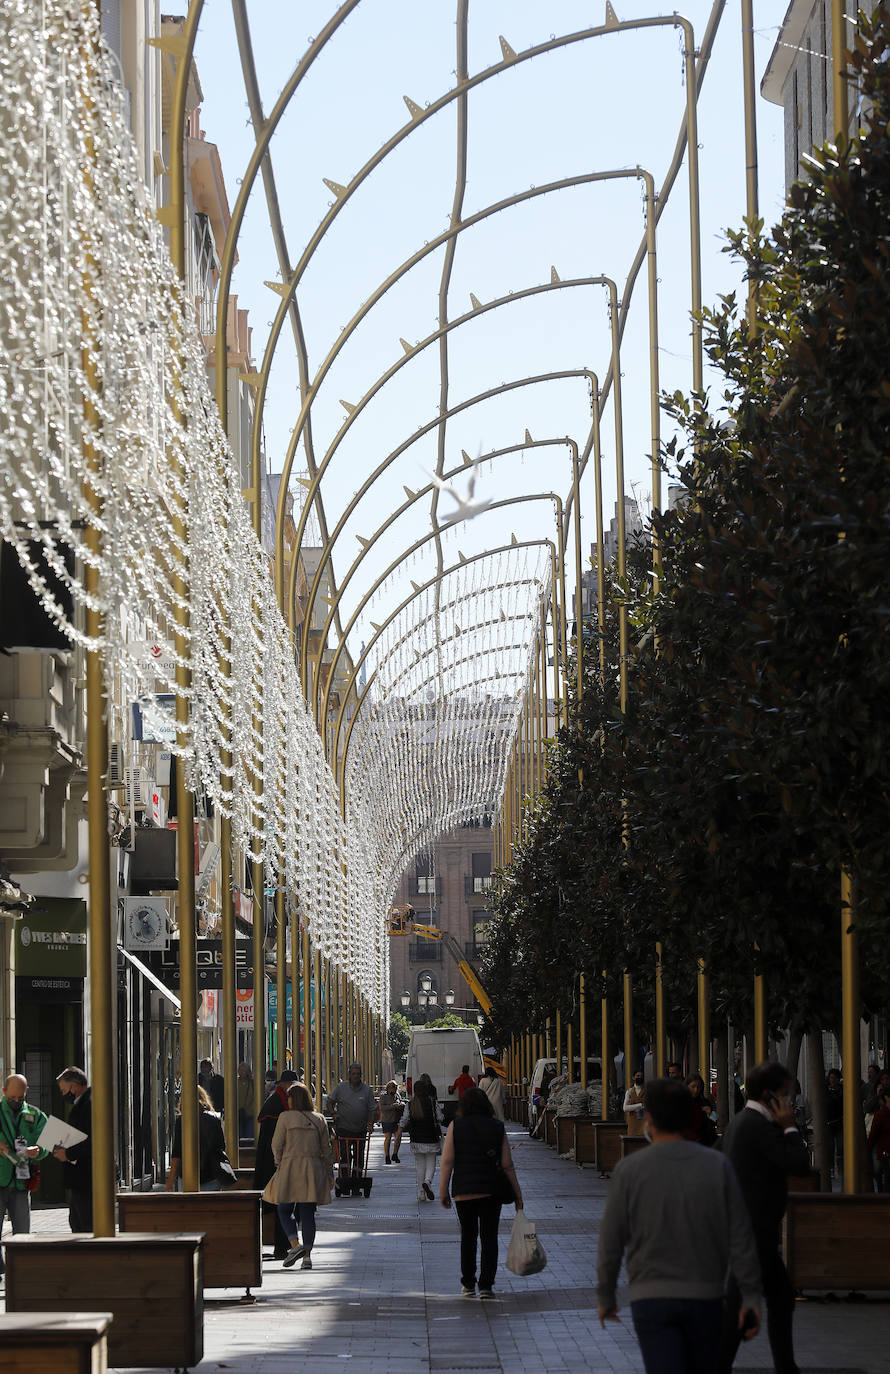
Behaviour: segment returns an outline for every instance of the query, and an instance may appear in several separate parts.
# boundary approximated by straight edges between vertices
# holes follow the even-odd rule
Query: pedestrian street
[[[205,1295],[203,1372],[226,1370],[239,1374],[287,1374],[305,1368],[316,1374],[336,1374],[348,1367],[356,1374],[447,1374],[476,1370],[504,1374],[560,1374],[564,1371],[621,1371],[636,1374],[643,1368],[624,1296],[619,1288],[622,1322],[601,1331],[596,1317],[595,1280],[597,1230],[609,1186],[593,1169],[580,1169],[509,1122],[508,1130],[529,1216],[536,1221],[548,1258],[546,1270],[530,1278],[515,1278],[504,1266],[513,1209],[503,1211],[495,1303],[459,1297],[459,1237],[456,1216],[436,1203],[417,1203],[411,1151],[403,1147],[400,1166],[385,1167],[379,1133],[372,1139],[371,1166],[374,1182],[370,1198],[342,1198],[319,1210],[312,1271],[284,1270],[279,1262],[264,1259],[263,1282],[253,1305],[242,1304],[233,1290],[211,1290]],[[795,1326],[797,1355],[804,1374],[889,1374],[890,1304],[882,1294],[853,1304],[842,1293],[834,1303],[814,1300],[797,1303]],[[766,1337],[763,1333],[739,1353],[735,1370],[772,1369]],[[37,1208],[32,1216],[34,1232],[68,1234],[65,1208]]]

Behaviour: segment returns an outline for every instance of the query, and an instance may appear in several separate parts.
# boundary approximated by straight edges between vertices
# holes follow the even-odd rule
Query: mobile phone
[[[766,1092],[763,1099],[766,1106],[772,1110],[778,1109],[779,1105],[779,1099],[773,1092]]]

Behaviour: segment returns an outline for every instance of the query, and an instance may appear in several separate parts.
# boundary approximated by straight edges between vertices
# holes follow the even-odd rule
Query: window
[[[480,893],[488,890],[491,885],[491,876],[492,856],[490,852],[472,853],[472,893]]]

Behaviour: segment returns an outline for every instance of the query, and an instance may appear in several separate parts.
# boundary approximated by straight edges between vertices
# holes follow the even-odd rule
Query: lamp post
[[[404,1011],[411,1007],[411,993],[406,989],[400,994],[400,1002]]]

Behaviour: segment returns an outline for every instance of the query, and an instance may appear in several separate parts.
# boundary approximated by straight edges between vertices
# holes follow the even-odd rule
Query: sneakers
[[[425,1193],[422,1192],[418,1194],[418,1203],[422,1202],[426,1202],[428,1200]]]
[[[461,1296],[468,1297],[475,1297],[475,1287],[468,1287],[462,1285],[460,1290]]]
[[[306,1254],[302,1259],[301,1270],[311,1270],[313,1267],[310,1255]]]
[[[424,1194],[428,1200],[433,1201],[434,1199],[434,1194],[428,1182],[424,1181],[422,1185]]]
[[[491,1288],[485,1288],[479,1287],[479,1298],[483,1300],[491,1300],[495,1298],[495,1294]]]
[[[283,1262],[283,1267],[288,1268],[293,1266],[300,1259],[304,1257],[306,1251],[304,1246],[294,1246]]]

